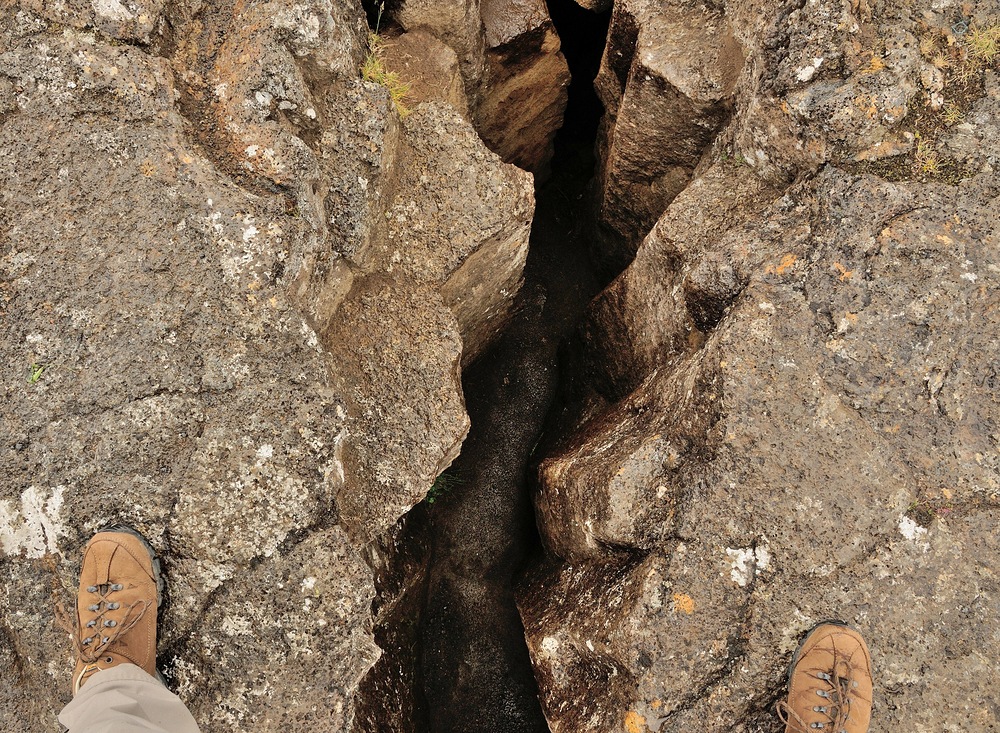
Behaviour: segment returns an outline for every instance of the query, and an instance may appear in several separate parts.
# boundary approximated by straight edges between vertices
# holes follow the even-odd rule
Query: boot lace
[[[820,713],[824,720],[808,723],[784,700],[779,702],[776,707],[780,719],[796,733],[811,733],[815,730],[825,730],[834,733],[847,733],[846,725],[850,717],[852,699],[858,684],[850,675],[850,666],[847,677],[842,677],[835,672],[832,674],[820,671],[814,674],[819,683],[816,687],[809,690],[807,694],[814,694],[818,699],[812,708],[812,712]]]
[[[123,608],[119,602],[113,599],[115,593],[124,589],[121,583],[108,583],[97,586],[88,586],[85,591],[93,597],[95,602],[86,607],[87,619],[84,623],[80,614],[82,626],[72,630],[74,646],[78,658],[86,666],[75,682],[75,690],[79,689],[87,677],[100,669],[99,662],[109,664],[114,661],[110,655],[112,648],[120,637],[125,634],[139,622],[152,604],[143,598]]]

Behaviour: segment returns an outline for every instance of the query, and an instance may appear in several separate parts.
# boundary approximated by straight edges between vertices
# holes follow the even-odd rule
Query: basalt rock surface
[[[838,617],[858,627],[869,641],[876,664],[876,719],[881,730],[980,729],[995,719],[985,682],[997,617],[999,546],[991,529],[1000,514],[994,351],[997,346],[997,245],[1000,228],[997,178],[982,173],[955,186],[892,182],[831,169],[777,196],[747,170],[723,162],[678,197],[645,241],[635,262],[593,306],[588,324],[590,370],[601,375],[591,414],[540,468],[539,523],[552,560],[525,583],[520,604],[551,731],[777,730],[773,705],[783,694],[785,667],[802,633],[819,620]]]
[[[505,160],[546,177],[553,152],[553,137],[561,126],[567,102],[567,87],[570,80],[567,64],[560,51],[560,43],[544,1],[487,0],[481,5],[486,45],[484,74],[475,116],[477,130],[487,145]]]
[[[634,257],[636,246],[667,205],[687,184],[704,151],[727,118],[734,88],[743,65],[743,53],[723,12],[706,8],[699,10],[642,0],[626,0],[615,5],[604,56],[595,85],[605,109],[598,140],[599,169],[596,181],[596,215],[602,231],[601,259],[618,272]]]
[[[784,696],[785,668],[804,631],[822,619],[843,619],[863,631],[875,657],[875,725],[881,730],[988,729],[998,718],[984,681],[997,626],[998,545],[990,530],[1000,515],[996,382],[998,210],[995,144],[996,66],[976,48],[977,34],[995,24],[995,2],[949,6],[800,3],[616,3],[598,85],[605,107],[594,188],[601,260],[609,273],[626,268],[593,302],[578,339],[577,392],[539,469],[535,505],[547,557],[524,582],[518,599],[551,731],[779,731],[773,704]],[[674,43],[713,24],[720,32],[691,44]]]
[[[625,267],[656,220],[693,175],[724,155],[743,162],[774,185],[784,185],[830,162],[899,179],[952,180],[996,166],[991,109],[996,103],[996,70],[976,55],[968,40],[975,29],[989,28],[997,15],[996,2],[980,2],[957,8],[895,3],[878,6],[863,1],[847,3],[811,0],[807,3],[726,1],[695,7],[687,3],[629,0],[617,4],[597,86],[606,110],[598,146],[602,169],[595,183],[596,215],[600,235],[599,256],[613,275]]]
[[[109,523],[128,523],[146,534],[163,559],[170,590],[161,621],[160,662],[171,684],[191,706],[203,730],[352,729],[360,682],[381,654],[372,637],[372,604],[379,557],[370,550],[424,494],[454,456],[468,428],[459,375],[463,354],[482,349],[501,326],[519,285],[533,205],[529,175],[503,163],[477,139],[470,125],[447,107],[417,107],[403,124],[397,118],[384,88],[359,81],[366,26],[356,3],[40,3],[0,2],[0,293],[2,376],[0,467],[0,657],[8,673],[0,684],[0,729],[49,731],[68,696],[72,657],[68,636],[54,623],[56,604],[72,611],[80,549],[90,534]]]

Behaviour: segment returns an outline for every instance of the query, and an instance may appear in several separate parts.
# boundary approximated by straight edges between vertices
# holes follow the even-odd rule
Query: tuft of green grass
[[[35,384],[39,381],[47,366],[48,365],[37,363],[32,363],[30,366],[29,375],[27,380],[29,384]]]
[[[914,166],[917,173],[926,176],[937,176],[941,174],[946,164],[937,153],[932,144],[924,141],[918,141],[914,158]]]
[[[410,88],[409,84],[401,79],[397,73],[389,70],[386,66],[384,56],[385,39],[380,35],[381,20],[385,7],[385,0],[381,0],[378,6],[378,13],[374,30],[370,30],[368,35],[366,56],[361,68],[362,77],[366,80],[381,85],[387,89],[394,107],[401,118],[407,116],[410,112],[405,100]]]
[[[961,109],[957,105],[950,103],[945,105],[942,114],[942,118],[945,124],[949,127],[959,123],[964,119],[964,115]]]
[[[965,37],[964,42],[971,56],[976,59],[988,65],[994,63],[1000,55],[1000,23],[987,27],[974,26],[970,29]]]
[[[425,501],[429,504],[433,504],[442,499],[452,491],[460,486],[462,482],[460,476],[453,472],[446,471],[438,476],[425,497]]]
[[[411,113],[405,102],[410,87],[408,83],[402,80],[396,72],[387,69],[384,58],[384,40],[377,32],[371,31],[368,38],[368,52],[361,68],[362,77],[366,80],[381,85],[387,89],[393,104],[400,117],[404,117]]]

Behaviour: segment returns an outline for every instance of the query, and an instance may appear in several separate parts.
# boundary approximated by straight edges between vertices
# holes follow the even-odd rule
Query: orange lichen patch
[[[867,66],[860,71],[860,74],[865,75],[870,75],[875,74],[886,68],[886,65],[880,56],[873,54]]]
[[[152,177],[157,173],[157,169],[156,165],[151,162],[147,160],[142,162],[139,167],[141,173],[147,177]]]
[[[659,699],[655,699],[650,703],[650,707],[655,710],[658,710],[663,707],[663,701]]]
[[[854,272],[853,270],[849,270],[840,263],[835,261],[832,266],[840,273],[838,278],[840,282],[845,282],[853,276]]]
[[[646,718],[633,711],[629,711],[625,717],[625,727],[628,733],[644,733],[647,731],[646,724]]]
[[[950,489],[946,488],[942,488],[941,493],[944,498],[950,500],[953,498],[953,493]]]
[[[898,423],[891,426],[885,428],[883,431],[889,434],[898,434],[902,426]]]
[[[672,594],[673,606],[674,612],[682,612],[688,615],[693,613],[695,606],[694,600],[687,594],[677,592]]]
[[[782,275],[795,264],[798,258],[795,254],[789,253],[784,255],[778,265],[774,266],[769,266],[766,268],[766,272]]]

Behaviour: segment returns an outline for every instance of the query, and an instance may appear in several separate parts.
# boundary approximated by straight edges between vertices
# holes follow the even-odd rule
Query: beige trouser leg
[[[197,724],[180,699],[139,667],[131,664],[122,664],[93,675],[59,715],[59,721],[69,729],[69,733],[200,733]]]

